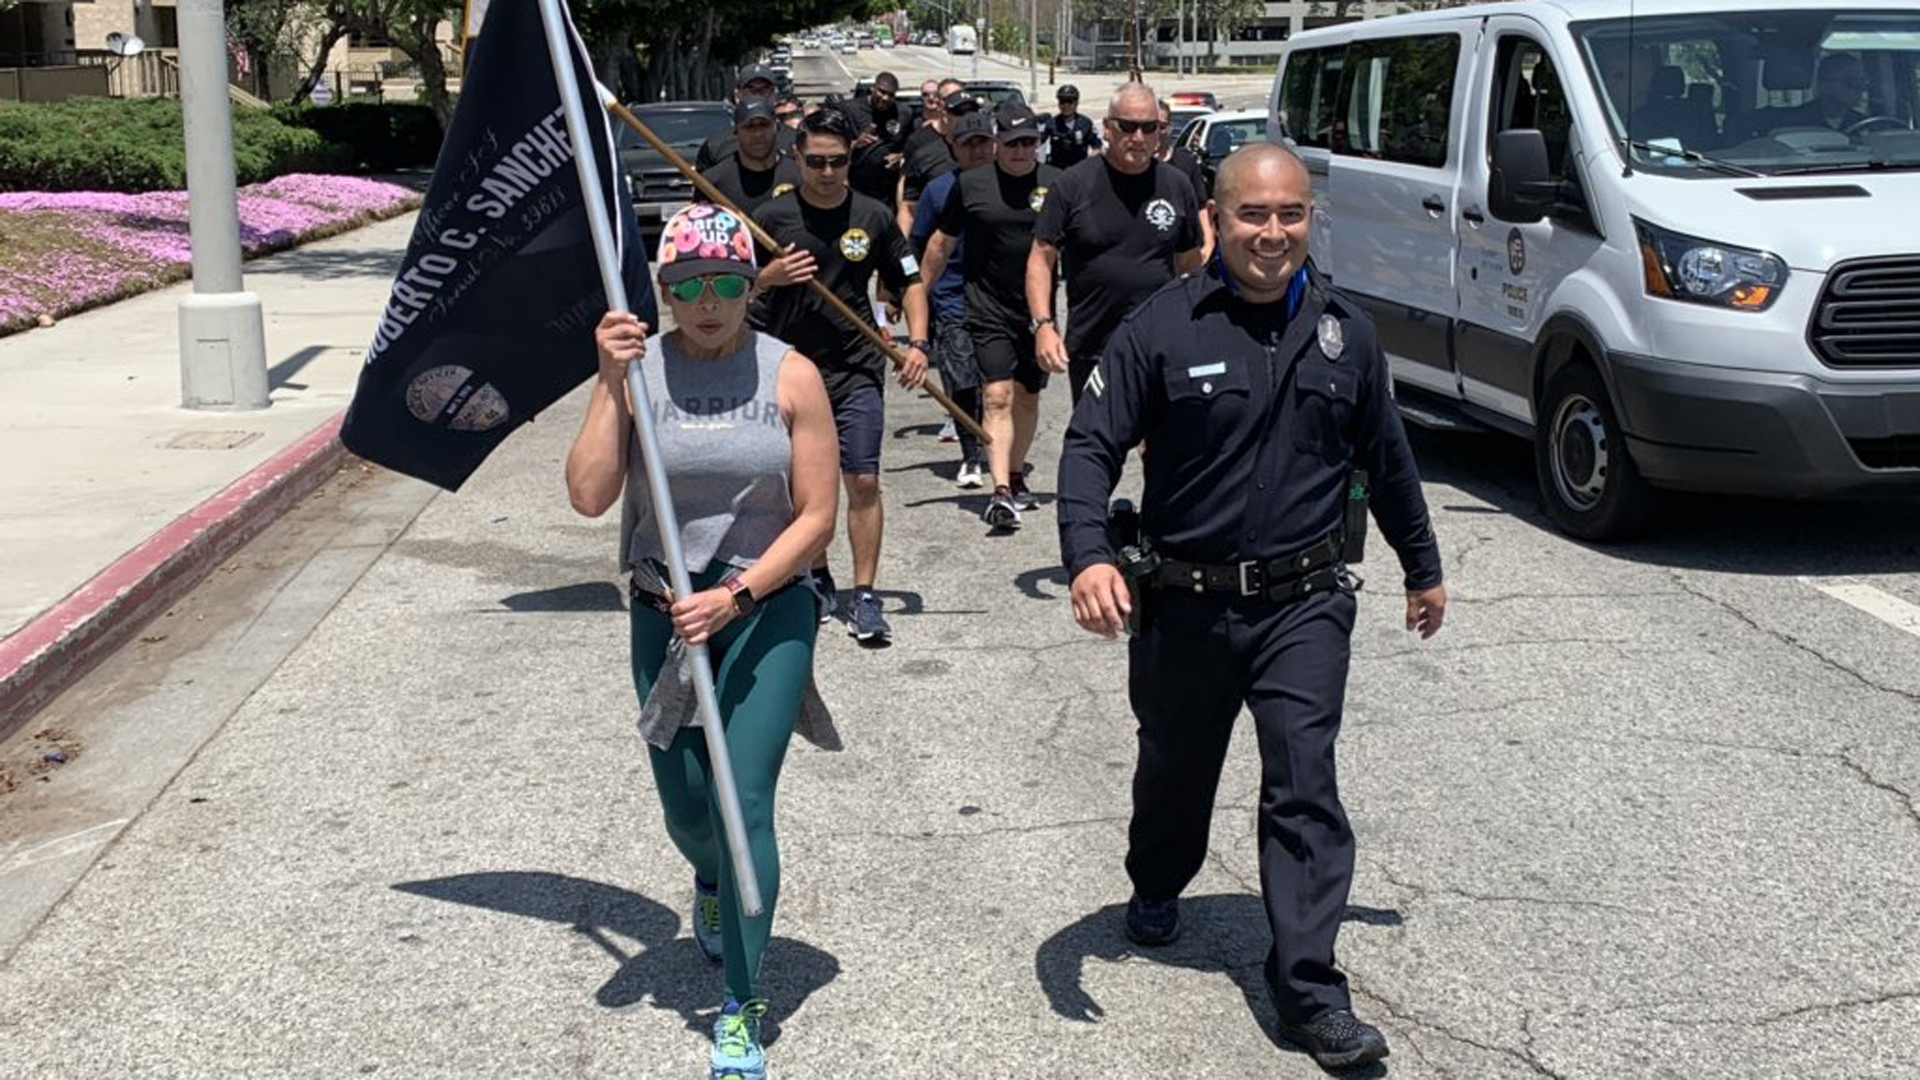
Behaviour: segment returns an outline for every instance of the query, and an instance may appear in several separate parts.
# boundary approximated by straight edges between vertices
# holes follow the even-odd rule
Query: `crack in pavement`
[[[1363,987],[1350,971],[1349,980],[1351,992],[1374,1001],[1389,1015],[1403,1023],[1431,1030],[1450,1040],[1510,1059],[1524,1065],[1536,1075],[1558,1080],[1567,1080],[1567,1076],[1553,1069],[1541,1061],[1533,1049],[1531,1035],[1525,1031],[1525,1016],[1523,1012],[1523,1032],[1527,1038],[1527,1044],[1519,1049],[1482,1041],[1462,1034],[1437,1021],[1424,1018],[1380,992]]]
[[[1817,1002],[1747,1020],[1725,1019],[1676,1019],[1649,1017],[1657,1022],[1680,1027],[1734,1027],[1757,1028],[1802,1017],[1912,1000],[1920,1001],[1920,990],[1899,990],[1830,1002]]]
[[[1588,593],[1520,592],[1488,596],[1465,596],[1454,598],[1449,602],[1462,607],[1491,607],[1516,601],[1531,600],[1587,600],[1608,601],[1626,598],[1669,598],[1685,594],[1672,590],[1613,592]]]
[[[1428,886],[1402,878],[1383,865],[1378,865],[1379,872],[1391,884],[1413,894],[1412,904],[1429,899],[1435,893],[1457,897],[1471,902],[1488,903],[1507,903],[1543,906],[1589,908],[1642,916],[1650,915],[1649,910],[1601,901],[1509,894],[1478,893],[1453,886]]]
[[[1024,825],[1010,825],[958,830],[934,829],[909,832],[883,831],[843,831],[824,834],[832,837],[844,839],[884,838],[894,840],[917,841],[973,838],[1000,835],[1022,835],[1075,829],[1098,825],[1125,824],[1130,818],[1125,815],[1112,815],[1092,818]]]
[[[1607,746],[1622,746],[1625,739],[1641,742],[1670,743],[1704,748],[1776,755],[1806,761],[1827,761],[1837,763],[1857,779],[1868,786],[1892,795],[1900,801],[1906,817],[1916,829],[1920,829],[1920,802],[1913,794],[1891,782],[1883,780],[1853,757],[1853,747],[1844,747],[1836,751],[1813,750],[1781,745],[1741,743],[1689,737],[1682,735],[1663,735],[1628,733],[1623,737],[1607,737],[1560,732],[1555,738]]]
[[[1610,648],[1619,656],[1626,656],[1623,646],[1637,644],[1638,640],[1627,638],[1604,638],[1568,637],[1564,638],[1534,638],[1480,642],[1454,646],[1434,646],[1430,645],[1372,653],[1354,652],[1354,658],[1368,660],[1389,660],[1407,656],[1419,655],[1441,657],[1493,649],[1569,645],[1604,646]]]
[[[1710,603],[1728,613],[1755,630],[1814,659],[1830,669],[1850,677],[1861,685],[1878,692],[1902,698],[1911,702],[1920,703],[1920,693],[1883,683],[1828,655],[1788,633],[1773,627],[1762,624],[1736,605],[1695,586],[1688,582],[1676,572],[1670,577],[1683,591],[1696,598]]]

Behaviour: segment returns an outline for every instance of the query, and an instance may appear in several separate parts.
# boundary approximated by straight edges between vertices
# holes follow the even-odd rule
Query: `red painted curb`
[[[176,602],[227,557],[328,477],[347,454],[338,437],[345,413],[339,414],[166,526],[0,644],[0,739],[20,729],[36,712],[139,631],[152,618]]]

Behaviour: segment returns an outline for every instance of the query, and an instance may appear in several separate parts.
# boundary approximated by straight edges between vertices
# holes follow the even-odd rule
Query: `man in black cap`
[[[740,69],[736,77],[736,87],[733,100],[736,105],[751,99],[760,99],[772,104],[776,95],[777,87],[771,69],[755,64]],[[730,130],[711,135],[701,147],[694,162],[696,169],[702,171],[724,159],[736,149],[734,133]],[[794,131],[777,132],[776,152],[784,154],[791,150],[797,136]]]
[[[802,178],[794,159],[777,154],[776,145],[782,126],[777,123],[773,107],[760,98],[749,98],[734,109],[735,151],[719,162],[703,170],[702,175],[711,182],[746,215],[752,216],[762,203],[797,186]],[[764,264],[770,254],[762,250],[759,261]]]
[[[1101,143],[1097,130],[1089,119],[1078,112],[1080,92],[1073,84],[1060,86],[1057,92],[1058,112],[1044,120],[1044,134],[1047,144],[1047,164],[1063,170],[1081,162],[1093,151],[1100,149]]]
[[[933,363],[950,398],[977,421],[983,420],[981,376],[966,323],[965,240],[957,237],[951,245],[944,274],[928,279],[933,321]],[[946,124],[953,162],[952,168],[929,181],[917,205],[909,240],[922,260],[961,175],[993,161],[996,145],[993,119],[974,108],[957,115],[949,114]],[[958,441],[962,459],[955,481],[961,489],[975,489],[984,485],[986,472],[984,448],[968,429],[955,427],[952,441]]]
[[[834,106],[846,116],[856,136],[852,145],[853,163],[849,181],[854,191],[885,203],[891,211],[898,196],[898,178],[905,135],[905,124],[895,101],[899,85],[897,77],[892,72],[882,72],[875,77],[867,99],[842,99]]]
[[[1036,162],[1041,128],[1031,108],[1013,103],[996,112],[998,149],[994,167],[961,172],[926,253],[926,274],[937,282],[955,238],[964,239],[967,324],[984,387],[984,425],[992,439],[988,451],[995,492],[982,517],[997,532],[1019,528],[1021,511],[1037,507],[1021,471],[1037,427],[1039,395],[1049,379],[1036,357],[1025,284],[1026,265],[1034,240],[1035,221],[1059,170]]]

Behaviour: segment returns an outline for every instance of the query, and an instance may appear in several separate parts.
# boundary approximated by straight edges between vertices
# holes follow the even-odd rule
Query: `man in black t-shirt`
[[[874,277],[902,301],[911,339],[899,377],[902,387],[915,390],[925,382],[930,347],[928,302],[915,257],[887,207],[850,189],[847,180],[854,134],[839,111],[826,110],[805,120],[798,148],[803,177],[800,188],[763,203],[755,217],[785,253],[758,271],[752,325],[785,341],[819,367],[833,407],[839,439],[841,468],[848,497],[847,529],[854,560],[855,588],[848,629],[862,643],[884,644],[891,636],[874,590],[883,532],[879,461],[884,429],[883,387],[887,361],[881,350],[804,285],[816,277],[857,315],[870,311],[868,288]],[[823,551],[816,562],[815,587],[831,599],[835,594]]]
[[[735,106],[755,98],[773,104],[777,89],[770,70],[760,65],[750,65],[738,71],[733,99]],[[737,148],[734,132],[730,129],[710,136],[700,148],[694,162],[696,170],[702,171],[727,158]],[[785,153],[791,150],[798,133],[791,130],[783,130],[777,133],[775,148],[777,153]]]
[[[1153,156],[1158,144],[1159,117],[1156,97],[1143,83],[1129,83],[1116,92],[1108,108],[1106,152],[1062,173],[1051,189],[1040,212],[1025,276],[1026,294],[1034,321],[1036,355],[1050,371],[1068,371],[1074,402],[1097,364],[1107,338],[1138,302],[1170,280],[1201,265],[1201,209],[1188,180]],[[1053,306],[1055,273],[1063,268],[1070,317],[1065,338],[1056,325]]]
[[[840,100],[833,106],[845,115],[855,134],[852,146],[853,165],[848,181],[854,191],[885,203],[891,209],[896,198],[904,141],[908,133],[895,100],[899,85],[897,77],[888,71],[876,75],[867,99],[849,98]]]
[[[904,231],[911,233],[915,207],[930,181],[954,168],[955,157],[949,145],[949,138],[954,118],[978,107],[977,100],[964,93],[964,85],[957,79],[947,79],[936,84],[934,95],[925,99],[925,123],[916,128],[905,142],[897,204]]]
[[[1159,131],[1159,145],[1156,158],[1175,169],[1188,179],[1194,190],[1196,201],[1203,211],[1210,199],[1200,159],[1187,147],[1173,145],[1176,133],[1171,130],[1171,105],[1163,97],[1158,104],[1160,120]],[[1213,251],[1214,236],[1211,216],[1203,212],[1200,216],[1202,238],[1201,259],[1203,265]]]
[[[961,173],[927,251],[927,274],[937,280],[956,237],[965,243],[967,326],[984,386],[984,425],[992,438],[988,459],[995,490],[982,518],[997,530],[1019,528],[1021,511],[1037,507],[1021,471],[1037,427],[1039,396],[1049,377],[1036,358],[1024,280],[1038,213],[1059,171],[1036,163],[1040,128],[1033,112],[1024,105],[1009,105],[996,114],[998,150],[994,166]]]
[[[1043,131],[1046,141],[1047,164],[1062,170],[1078,164],[1092,152],[1101,150],[1101,140],[1092,122],[1078,110],[1080,95],[1077,87],[1069,84],[1060,87],[1057,93],[1058,112],[1043,121]]]
[[[760,99],[752,98],[734,108],[736,151],[701,173],[746,215],[752,216],[763,203],[798,186],[801,180],[798,165],[792,158],[778,155],[775,148],[779,127],[772,107]],[[762,251],[760,258],[763,263],[775,253]]]

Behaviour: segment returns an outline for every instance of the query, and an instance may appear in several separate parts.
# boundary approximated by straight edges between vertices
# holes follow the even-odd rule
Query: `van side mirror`
[[[1541,221],[1557,204],[1559,185],[1552,180],[1546,143],[1541,131],[1534,129],[1520,129],[1500,132],[1496,135],[1488,196],[1489,209],[1496,218],[1512,223],[1527,224]]]

